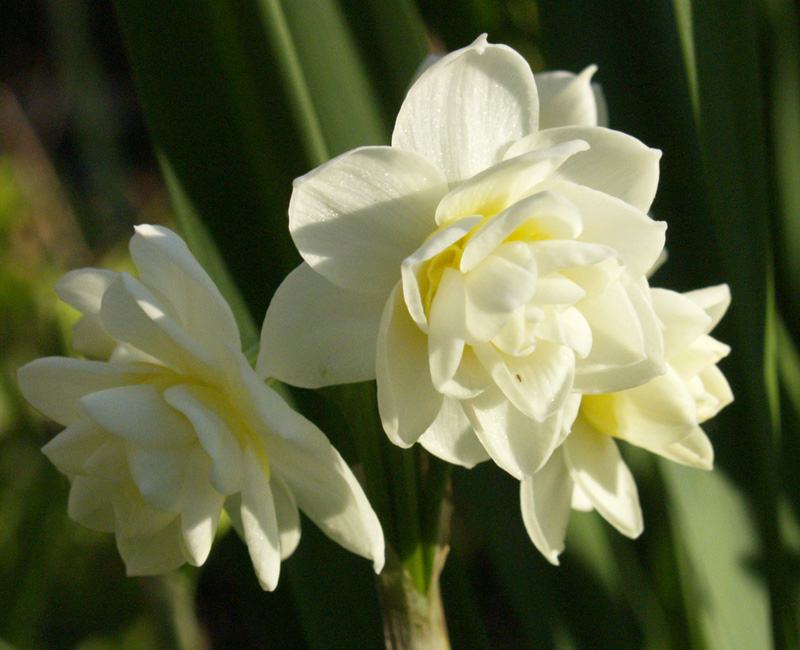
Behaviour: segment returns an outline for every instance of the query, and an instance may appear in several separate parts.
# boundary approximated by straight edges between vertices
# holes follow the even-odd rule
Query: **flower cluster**
[[[405,448],[418,442],[441,459],[468,467],[489,459],[520,480],[523,521],[535,546],[557,564],[572,508],[593,508],[624,534],[634,537],[643,529],[636,485],[613,439],[618,438],[680,463],[710,469],[714,452],[700,425],[733,399],[717,363],[729,349],[708,335],[731,301],[726,285],[683,294],[649,287],[648,275],[662,257],[666,226],[648,215],[658,185],[660,153],[632,137],[604,127],[604,108],[589,67],[579,75],[562,72],[535,75],[520,54],[482,38],[432,64],[411,88],[397,118],[391,146],[364,147],[343,154],[295,181],[289,212],[289,229],[304,262],[284,280],[267,311],[255,371],[243,356],[235,316],[178,235],[159,227],[139,226],[129,246],[140,277],[92,269],[70,272],[57,285],[58,296],[84,314],[75,329],[74,348],[94,361],[47,357],[20,369],[20,388],[31,405],[66,427],[43,450],[71,482],[69,513],[87,527],[113,533],[130,574],[151,574],[206,560],[223,508],[247,544],[259,580],[266,590],[276,586],[281,562],[299,542],[299,507],[334,541],[383,567],[384,541],[379,522],[351,470],[316,427],[294,411],[264,382],[269,376],[306,389],[376,379],[381,420],[390,441]]]
[[[579,75],[560,72],[534,76],[524,59],[509,47],[490,44],[484,38],[435,62],[412,86],[397,118],[391,146],[364,147],[343,154],[296,180],[289,210],[289,230],[305,262],[286,279],[272,301],[264,323],[257,372],[308,388],[377,378],[379,409],[386,435],[405,448],[418,441],[434,455],[468,467],[490,458],[522,482],[523,515],[532,539],[552,562],[561,548],[570,506],[593,507],[623,532],[635,537],[642,529],[636,487],[611,437],[622,438],[679,462],[710,467],[711,449],[698,424],[731,401],[730,390],[715,365],[728,349],[706,335],[728,306],[726,286],[685,295],[650,289],[647,276],[663,252],[665,225],[647,215],[658,184],[660,154],[632,137],[598,125],[603,113],[589,68]]]
[[[293,552],[300,538],[299,508],[330,537],[349,550],[372,559],[378,572],[384,564],[384,542],[381,527],[354,475],[320,430],[292,409],[256,375],[242,353],[238,328],[228,304],[178,236],[162,227],[139,226],[129,245],[139,276],[87,268],[69,273],[55,287],[62,300],[85,314],[75,327],[75,351],[104,361],[51,357],[37,360],[19,369],[19,384],[25,398],[44,415],[67,427],[43,448],[46,455],[70,479],[69,516],[90,529],[115,533],[119,552],[130,575],[160,574],[188,562],[198,566],[207,559],[223,508],[246,543],[258,578],[265,590],[276,588],[281,561]]]

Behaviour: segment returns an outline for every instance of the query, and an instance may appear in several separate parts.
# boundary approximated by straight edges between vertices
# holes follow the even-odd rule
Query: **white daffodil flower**
[[[391,441],[406,448],[418,440],[442,459],[470,467],[490,457],[515,477],[524,478],[540,468],[561,440],[573,393],[608,393],[644,383],[663,372],[663,344],[644,275],[663,249],[665,225],[647,217],[658,181],[660,153],[623,133],[596,126],[599,111],[589,69],[580,75],[555,73],[541,77],[542,94],[526,61],[509,47],[488,44],[484,35],[468,47],[445,56],[429,67],[411,88],[398,115],[391,146],[364,147],[343,154],[296,181],[289,209],[289,230],[305,262],[287,277],[275,296],[265,318],[258,373],[309,388],[377,378],[380,415]]]
[[[733,400],[728,382],[715,364],[729,353],[729,347],[708,335],[725,313],[730,302],[730,293],[726,284],[681,294],[663,289],[652,289],[653,304],[664,329],[666,373],[641,386],[612,394],[583,396],[578,415],[570,433],[541,470],[520,483],[523,521],[533,542],[549,561],[558,565],[558,555],[562,551],[571,508],[596,510],[623,534],[635,539],[642,531],[643,525],[636,484],[613,439],[618,438],[679,463],[703,469],[712,469],[713,449],[700,424],[712,417]]]
[[[56,286],[59,297],[85,314],[75,338],[79,351],[109,358],[108,362],[55,357],[36,360],[19,369],[19,386],[25,398],[44,415],[67,427],[42,449],[55,466],[70,478],[69,516],[88,528],[113,533],[130,576],[163,573],[185,563],[200,565],[207,559],[223,507],[247,544],[261,587],[272,590],[277,583],[281,561],[293,552],[300,538],[299,507],[331,538],[349,550],[373,560],[377,572],[384,563],[384,542],[380,525],[354,475],[320,430],[293,410],[257,376],[241,352],[240,335],[232,312],[214,284],[176,234],[157,226],[139,226],[129,248],[140,275],[138,279],[124,273],[85,269],[68,273]]]

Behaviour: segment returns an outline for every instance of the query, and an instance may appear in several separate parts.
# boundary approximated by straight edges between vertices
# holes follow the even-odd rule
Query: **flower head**
[[[319,429],[293,410],[257,376],[243,356],[235,317],[220,293],[177,235],[158,226],[139,226],[129,246],[140,277],[93,269],[76,270],[63,277],[55,287],[60,297],[85,315],[76,328],[75,346],[80,352],[109,359],[98,361],[53,357],[36,360],[19,369],[19,384],[25,398],[42,413],[66,427],[42,451],[70,479],[69,516],[89,528],[115,533],[118,548],[130,575],[162,573],[188,562],[198,566],[207,559],[223,507],[247,544],[260,583],[266,590],[276,587],[281,560],[293,552],[300,537],[299,507],[330,537],[348,549],[373,560],[378,571],[384,562],[383,536],[377,519],[350,469]]]
[[[576,410],[576,394],[608,393],[641,384],[663,372],[663,343],[644,276],[663,248],[665,226],[646,215],[657,186],[659,152],[622,133],[598,127],[598,105],[590,83],[592,68],[579,76],[556,72],[542,78],[542,95],[526,61],[511,49],[480,38],[471,46],[447,55],[428,68],[411,88],[398,116],[390,147],[366,147],[347,152],[296,181],[289,211],[291,234],[305,262],[287,278],[275,296],[265,319],[258,371],[297,385],[312,387],[377,378],[380,414],[387,434],[398,445],[409,446],[418,440],[437,456],[469,467],[489,457],[521,479],[539,469],[563,438],[564,424]]]
[[[730,293],[726,284],[682,294],[662,289],[652,289],[653,304],[663,326],[667,366],[664,374],[641,386],[610,394],[582,396],[578,414],[569,434],[542,469],[521,483],[522,515],[531,539],[547,559],[556,564],[558,555],[564,548],[564,537],[571,508],[595,509],[622,533],[636,538],[644,528],[634,479],[621,457],[613,438],[621,439],[679,463],[710,470],[713,463],[713,449],[700,424],[714,416],[733,399],[728,383],[715,364],[729,352],[730,348],[708,335],[724,314],[730,302]]]

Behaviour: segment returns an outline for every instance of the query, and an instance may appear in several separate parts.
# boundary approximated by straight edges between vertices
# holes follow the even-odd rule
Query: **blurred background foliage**
[[[800,33],[798,0],[538,0],[170,0],[0,0],[0,371],[0,649],[300,649],[379,648],[383,641],[369,564],[337,548],[306,522],[300,547],[285,566],[277,592],[264,594],[256,583],[245,548],[233,534],[220,537],[206,566],[156,578],[126,579],[111,537],[84,530],[66,518],[67,484],[38,451],[56,430],[24,405],[15,387],[15,368],[38,356],[67,353],[72,314],[58,305],[51,286],[60,274],[77,266],[127,267],[125,244],[135,222],[178,226],[236,308],[246,340],[252,343],[272,292],[299,260],[288,236],[286,214],[292,179],[340,152],[364,144],[385,143],[411,78],[426,54],[464,47],[482,32],[523,52],[534,68],[578,70],[597,62],[612,125],[663,151],[661,183],[652,214],[668,222],[669,259],[652,284],[686,290],[728,281],[734,304],[715,335],[734,349],[723,365],[737,401],[707,426],[718,457],[714,473],[685,469],[625,448],[643,503],[646,531],[638,541],[625,540],[596,515],[574,512],[561,567],[547,565],[527,538],[519,515],[518,483],[489,464],[453,474],[453,543],[441,581],[454,649],[787,649],[798,648],[800,564],[800,353]],[[326,397],[295,395],[354,462],[358,451],[346,448],[347,422],[358,427],[359,413],[340,414],[338,403],[347,393],[332,391]]]

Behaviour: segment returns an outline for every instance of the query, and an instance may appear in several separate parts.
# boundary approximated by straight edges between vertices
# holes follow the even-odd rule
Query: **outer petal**
[[[544,149],[566,142],[581,140],[587,142],[590,148],[567,159],[558,169],[556,176],[579,185],[583,185],[621,199],[644,212],[649,210],[655,195],[659,178],[659,162],[662,152],[648,147],[635,138],[621,132],[594,126],[563,126],[538,132],[512,145],[506,156],[520,155],[529,151]]]
[[[379,410],[385,431],[393,443],[403,447],[409,447],[426,431],[436,417],[441,407],[443,397],[431,383],[427,338],[418,328],[409,315],[402,297],[402,292],[399,282],[388,301],[381,321],[377,354],[377,385]]]
[[[455,375],[461,362],[465,344],[465,297],[464,286],[461,274],[453,268],[445,268],[436,293],[431,305],[428,341],[429,365],[433,384],[439,392],[443,392]]]
[[[448,462],[470,468],[491,458],[476,435],[458,400],[449,397],[445,397],[439,414],[427,431],[420,437],[419,441],[428,452]]]
[[[310,388],[375,379],[375,357],[380,319],[387,296],[359,293],[344,289],[330,282],[303,263],[284,280],[273,297],[265,318],[261,334],[261,345],[256,368],[261,377],[272,376],[291,385]]]
[[[183,550],[179,519],[176,518],[170,525],[149,536],[131,537],[124,538],[117,535],[117,548],[126,566],[126,572],[128,576],[141,576],[162,574],[177,568],[187,562]]]
[[[722,284],[687,292],[682,295],[693,301],[705,311],[711,317],[711,321],[706,332],[710,332],[719,322],[729,307],[731,300],[730,290],[727,284]]]
[[[263,589],[273,591],[277,585],[280,569],[280,542],[276,512],[270,484],[252,449],[248,447],[244,455],[244,468],[241,498],[241,517],[245,539],[259,582]]]
[[[598,122],[597,103],[591,80],[598,67],[591,64],[579,74],[563,71],[550,71],[534,75],[539,95],[540,109],[539,130],[571,125],[586,126],[596,126]]]
[[[157,449],[128,445],[127,456],[131,476],[143,500],[152,508],[166,512],[178,512],[180,508],[179,504],[186,473],[189,449]]]
[[[108,440],[108,434],[98,427],[88,419],[83,419],[66,428],[43,447],[42,451],[47,457],[63,474],[84,474],[84,466],[88,459]]]
[[[584,229],[578,240],[609,246],[616,251],[625,264],[625,276],[630,281],[634,281],[646,274],[657,260],[664,246],[666,224],[652,220],[645,212],[617,198],[586,186],[564,180],[553,178],[547,184],[548,189],[560,193],[577,206],[583,219]]]
[[[110,334],[119,340],[130,344],[177,370],[185,372],[200,372],[199,361],[209,366],[213,361],[209,349],[174,320],[169,311],[143,283],[126,274],[120,274],[119,278],[105,291],[101,309],[102,320]]]
[[[574,484],[564,460],[562,448],[557,448],[550,459],[540,470],[520,483],[521,511],[526,529],[532,541],[549,562],[555,565],[559,564],[558,556],[564,549],[566,532],[571,510],[571,503]]]
[[[562,437],[562,429],[570,424],[564,421],[564,411],[559,411],[542,422],[531,419],[514,407],[498,388],[492,387],[473,399],[461,403],[478,437],[492,458],[500,467],[521,480],[539,470],[548,459]]]
[[[211,279],[190,252],[185,242],[171,230],[158,226],[142,225],[135,228],[136,232],[129,242],[131,256],[138,268],[141,281],[166,299],[173,309],[179,323],[203,344],[213,350],[224,349],[226,345],[237,349],[241,348],[240,336],[233,312]]]
[[[106,270],[88,268],[74,270],[67,273],[57,282],[54,288],[60,299],[83,313],[84,317],[75,324],[71,344],[76,351],[87,356],[105,360],[109,357],[117,343],[107,332],[100,319],[100,309],[102,298],[107,288],[117,277],[118,273]]]
[[[478,38],[472,45],[443,57],[424,72],[410,90],[399,112],[392,140],[392,146],[421,153],[444,171],[452,187],[499,161],[509,144],[536,130],[538,122],[538,99],[533,75],[526,61],[515,51],[505,46],[488,44],[485,35]]]
[[[115,521],[109,486],[103,479],[91,476],[77,476],[72,479],[72,483],[68,499],[68,513],[71,518],[86,528],[102,532],[112,533],[115,529]]]
[[[300,508],[325,534],[348,550],[373,560],[376,572],[380,571],[384,562],[384,540],[380,524],[355,476],[321,431],[309,421],[294,411],[271,389],[261,382],[243,360],[242,374],[259,414],[270,432],[265,431],[262,440],[272,468],[285,482]]]
[[[712,319],[697,303],[680,293],[663,289],[653,288],[651,294],[653,305],[657,315],[664,325],[663,332],[665,344],[665,355],[668,359],[684,350],[709,330]]]
[[[187,463],[185,479],[181,495],[181,527],[184,546],[188,561],[195,566],[201,566],[209,555],[219,521],[225,497],[214,489],[209,482],[209,458],[198,444],[192,451]]]
[[[700,427],[696,427],[692,434],[679,442],[664,448],[650,450],[674,462],[701,469],[709,470],[713,468],[714,455],[713,448],[707,436]]]
[[[612,438],[596,431],[586,424],[579,415],[573,426],[572,431],[564,443],[564,456],[572,478],[604,518],[622,533],[631,538],[638,537],[643,530],[643,520],[635,482],[632,475],[622,459]]]
[[[287,485],[278,474],[274,474],[270,480],[276,512],[280,538],[281,560],[286,559],[293,553],[299,542],[301,534],[301,529],[299,513],[295,499]]]
[[[68,426],[81,420],[86,414],[80,400],[86,395],[108,388],[139,383],[152,376],[153,372],[140,367],[58,357],[46,357],[30,362],[18,370],[18,384],[25,399],[45,416],[63,425]]]
[[[446,180],[438,168],[418,154],[389,147],[365,147],[345,153],[296,180],[289,208],[289,226],[296,246],[307,263],[334,284],[357,292],[387,295],[398,279],[401,261],[416,249],[435,228],[434,216],[438,202],[447,191]]]

